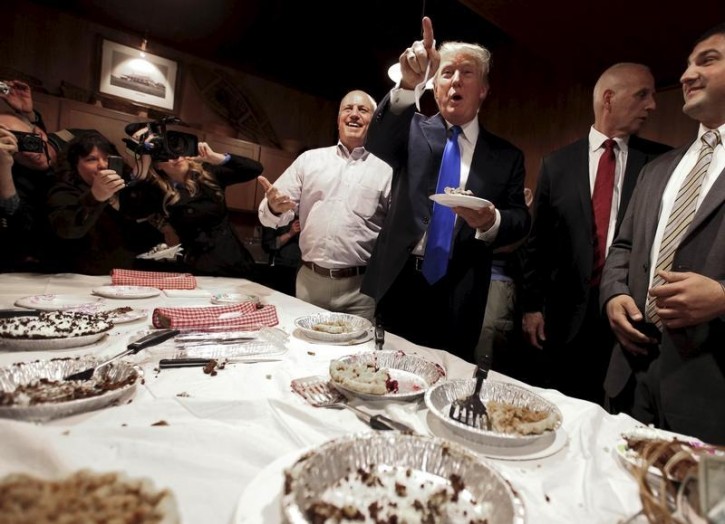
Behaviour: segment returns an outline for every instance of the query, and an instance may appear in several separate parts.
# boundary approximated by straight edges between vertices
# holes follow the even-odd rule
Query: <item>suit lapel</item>
[[[615,229],[617,231],[626,211],[627,206],[636,185],[639,172],[646,162],[646,156],[642,151],[637,148],[636,136],[632,136],[629,140],[627,157],[620,198]]]
[[[420,129],[430,149],[431,158],[438,159],[433,168],[432,166],[427,182],[429,195],[435,193],[437,184],[438,176],[446,141],[446,127],[444,119],[438,114],[430,118],[421,122]],[[432,207],[432,200],[429,206]]]
[[[483,127],[480,125],[478,138],[475,145],[468,177],[466,185],[466,189],[470,190],[476,195],[485,197],[486,178],[490,176],[495,176],[496,171],[492,169],[493,160],[489,146],[486,138],[487,134]]]
[[[591,192],[589,176],[589,144],[588,139],[582,139],[570,158],[570,165],[566,168],[566,172],[570,172],[574,175],[572,180],[573,188],[578,196],[579,204],[581,208],[581,215],[584,220],[583,226],[587,232],[593,232],[593,213],[591,197]]]
[[[652,245],[660,218],[662,197],[666,186],[674,171],[689,147],[689,145],[678,150],[672,157],[663,176],[658,176],[649,177],[654,179],[651,186],[646,188],[648,195],[644,202],[646,207],[644,230],[646,245]],[[667,217],[662,217],[663,220],[667,220]]]
[[[682,242],[704,222],[707,217],[723,204],[725,200],[725,170],[722,170],[713,184],[703,200],[694,217]]]

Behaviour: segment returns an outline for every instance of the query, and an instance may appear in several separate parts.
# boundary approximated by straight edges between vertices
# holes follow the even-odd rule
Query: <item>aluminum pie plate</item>
[[[74,348],[89,345],[94,343],[106,336],[108,329],[102,332],[78,336],[69,336],[65,338],[22,338],[0,337],[0,350],[15,351],[39,351]]]
[[[304,455],[285,472],[284,492],[281,501],[282,511],[289,524],[312,523],[313,515],[308,511],[313,504],[322,502],[337,506],[352,505],[366,517],[365,522],[393,522],[385,519],[394,516],[401,522],[425,522],[423,512],[427,512],[430,522],[466,522],[494,524],[524,524],[524,508],[520,499],[505,479],[484,460],[461,446],[441,439],[391,432],[371,433],[351,435],[330,441]],[[452,495],[454,481],[459,487],[457,502],[448,498],[440,508],[440,515],[434,514],[425,503],[431,499],[430,493],[445,490],[448,495]],[[377,477],[383,482],[360,482],[361,470]],[[379,521],[370,517],[370,504],[377,504]],[[423,502],[416,511],[414,503],[416,499]]]
[[[425,394],[425,403],[432,415],[458,436],[484,445],[504,447],[516,447],[529,445],[550,434],[550,431],[534,435],[523,435],[504,433],[472,427],[452,419],[449,415],[450,406],[454,400],[465,398],[473,393],[475,386],[475,379],[457,379],[442,383],[428,389]],[[537,394],[525,388],[509,383],[486,380],[483,384],[480,395],[482,402],[497,401],[517,406],[524,406],[531,409],[545,411],[556,416],[558,420],[553,432],[561,426],[562,414],[556,405]]]
[[[401,351],[373,351],[346,356],[336,360],[352,364],[357,363],[372,364],[380,368],[388,368],[391,379],[398,381],[398,392],[381,395],[359,392],[335,381],[331,378],[330,383],[346,397],[355,397],[367,400],[413,400],[421,397],[429,387],[437,383],[447,375],[445,369],[438,364],[414,355],[408,355]]]
[[[348,314],[327,312],[328,313],[319,313],[302,317],[298,317],[294,322],[295,326],[307,337],[317,340],[333,342],[342,342],[352,340],[359,337],[366,331],[373,327],[370,321],[360,316]],[[342,333],[331,333],[315,330],[314,326],[318,324],[326,323],[341,322],[346,323],[348,328]]]
[[[252,302],[256,304],[260,304],[260,299],[258,296],[239,293],[219,293],[212,295],[211,303],[217,305],[237,304],[247,302]]]
[[[47,402],[34,405],[0,405],[0,417],[40,422],[99,409],[130,396],[135,390],[141,376],[140,370],[132,365],[121,360],[100,369],[92,380],[108,380],[112,385],[132,379],[130,383],[113,390],[103,392],[96,396],[57,402]],[[0,394],[12,392],[20,385],[24,385],[43,378],[60,382],[66,375],[83,370],[96,364],[99,360],[92,357],[66,358],[13,364],[0,369]]]

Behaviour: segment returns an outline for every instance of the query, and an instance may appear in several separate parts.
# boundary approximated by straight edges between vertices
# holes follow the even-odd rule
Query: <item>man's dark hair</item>
[[[725,21],[711,28],[704,33],[695,41],[694,45],[696,45],[707,39],[711,37],[719,34],[725,36]]]
[[[59,175],[62,180],[71,181],[77,176],[77,167],[80,159],[90,154],[94,148],[107,155],[118,155],[117,148],[106,137],[95,131],[80,132],[65,146],[60,164]]]

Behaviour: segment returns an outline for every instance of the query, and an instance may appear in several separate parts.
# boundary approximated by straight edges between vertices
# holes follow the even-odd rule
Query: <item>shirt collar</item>
[[[588,137],[589,145],[589,151],[593,152],[603,148],[603,143],[610,138],[597,130],[592,126]],[[618,148],[622,151],[626,151],[628,145],[629,135],[613,138],[617,144]]]
[[[465,124],[460,126],[462,131],[460,136],[461,136],[471,144],[475,144],[478,138],[480,131],[480,126],[477,115],[475,118]],[[449,122],[444,120],[446,126],[446,130],[453,126]]]
[[[352,151],[349,151],[347,147],[340,141],[338,139],[337,149],[339,154],[344,158],[350,160],[354,160],[365,159],[369,153],[363,146],[354,148]]]
[[[713,129],[708,128],[701,124],[700,123],[698,131],[697,139],[696,141],[698,145],[701,144],[701,139],[703,135],[707,132],[711,130],[719,132],[721,139],[720,146],[724,146],[725,138],[725,124]]]

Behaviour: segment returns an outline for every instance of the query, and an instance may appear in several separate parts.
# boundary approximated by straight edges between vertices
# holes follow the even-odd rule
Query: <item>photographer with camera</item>
[[[183,269],[196,274],[248,278],[253,278],[255,264],[253,258],[236,235],[231,225],[224,195],[225,188],[230,185],[254,180],[263,171],[263,166],[255,160],[231,154],[216,153],[206,142],[198,142],[194,135],[166,129],[166,124],[178,123],[177,119],[166,119],[161,121],[126,126],[126,133],[134,137],[136,142],[126,141],[130,148],[135,148],[136,153],[149,156],[152,165],[148,175],[161,191],[160,207],[164,218],[177,234],[184,249]]]
[[[12,111],[21,119],[25,121],[32,126],[36,126],[45,131],[47,130],[39,112],[34,109],[31,89],[28,84],[19,80],[0,80],[0,100],[3,100]]]
[[[58,181],[51,189],[48,196],[49,219],[52,229],[61,240],[57,256],[62,263],[62,271],[89,274],[109,274],[112,269],[137,267],[135,256],[150,249],[163,240],[162,234],[144,219],[155,211],[155,203],[148,191],[152,186],[145,188],[143,183],[134,184],[131,169],[123,163],[115,146],[102,135],[96,132],[87,132],[78,135],[69,142],[59,163]],[[114,169],[109,168],[109,158],[121,161]]]
[[[0,172],[0,239],[3,245],[3,254],[0,258],[0,271],[55,271],[50,253],[53,236],[48,226],[46,204],[47,193],[54,180],[52,167],[56,159],[56,150],[48,142],[48,137],[43,130],[32,124],[14,112],[0,113],[0,126],[3,148]]]

